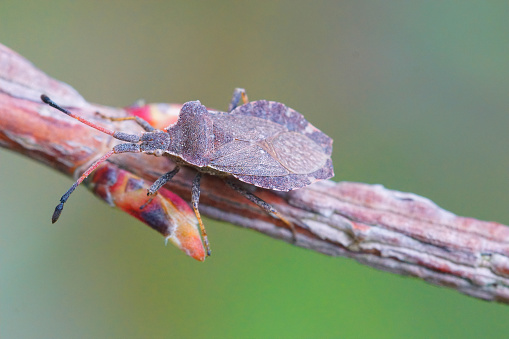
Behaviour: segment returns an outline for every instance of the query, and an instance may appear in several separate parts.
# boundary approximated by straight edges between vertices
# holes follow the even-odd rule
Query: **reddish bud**
[[[131,173],[121,169],[110,163],[105,163],[96,170],[87,182],[87,186],[99,197],[112,206],[117,207],[135,217],[163,235],[168,240],[188,255],[200,261],[205,261],[205,252],[200,233],[197,220],[193,211],[186,202],[177,195],[162,187],[155,196],[147,197],[147,191],[151,183],[138,177]]]

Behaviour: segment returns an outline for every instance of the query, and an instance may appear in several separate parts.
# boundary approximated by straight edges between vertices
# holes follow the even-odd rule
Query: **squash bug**
[[[118,144],[91,165],[61,198],[52,216],[53,224],[57,221],[69,196],[86,177],[103,162],[114,154],[127,153],[143,153],[159,156],[169,156],[177,166],[156,180],[148,190],[147,196],[152,196],[178,173],[182,165],[196,169],[197,173],[192,184],[192,206],[198,220],[207,255],[211,254],[205,229],[198,208],[200,192],[200,181],[203,173],[222,177],[227,185],[257,205],[271,215],[275,216],[287,224],[295,235],[293,224],[278,213],[272,206],[240,186],[231,179],[231,176],[243,182],[267,189],[281,191],[288,191],[306,186],[318,180],[331,178],[334,174],[331,157],[332,147],[332,139],[310,124],[301,114],[279,102],[262,100],[249,102],[244,89],[237,88],[234,92],[228,112],[210,111],[198,101],[187,102],[182,106],[177,123],[162,130],[157,130],[144,120],[135,116],[119,118],[102,117],[114,121],[134,120],[146,131],[139,135],[109,130],[76,115],[60,106],[45,95],[41,95],[41,100],[49,105],[87,125],[126,143]],[[144,208],[150,200],[139,208]],[[244,103],[239,106],[241,99]]]

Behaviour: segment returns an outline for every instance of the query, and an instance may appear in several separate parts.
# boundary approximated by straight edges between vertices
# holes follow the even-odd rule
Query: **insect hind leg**
[[[294,245],[297,241],[296,237],[297,233],[294,224],[284,217],[271,205],[260,198],[244,189],[228,179],[223,180],[228,186],[242,195],[247,199],[254,203],[259,207],[269,214],[275,216],[282,221],[289,227],[292,234],[292,238]]]

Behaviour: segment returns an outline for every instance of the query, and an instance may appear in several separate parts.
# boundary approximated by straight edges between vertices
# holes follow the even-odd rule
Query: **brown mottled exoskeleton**
[[[331,157],[332,139],[313,126],[299,113],[281,103],[263,100],[248,102],[244,89],[236,89],[229,107],[229,113],[209,110],[198,101],[189,101],[182,106],[177,123],[162,130],[157,130],[140,117],[107,118],[111,120],[135,120],[146,132],[139,135],[108,130],[76,115],[58,105],[45,95],[40,96],[43,102],[90,126],[127,143],[119,144],[91,165],[61,198],[52,218],[53,224],[57,221],[69,196],[84,179],[101,163],[114,154],[130,152],[151,154],[157,156],[168,156],[177,164],[174,168],[155,181],[148,191],[148,195],[152,195],[175,176],[182,166],[192,167],[198,171],[192,185],[192,205],[200,225],[202,236],[208,255],[210,251],[206,233],[198,208],[201,174],[205,173],[222,177],[229,187],[235,190],[270,214],[277,216],[294,230],[293,224],[284,218],[269,204],[239,186],[229,178],[233,177],[243,182],[270,190],[287,191],[307,186],[317,180],[330,178],[334,175]],[[238,107],[241,98],[244,104]]]

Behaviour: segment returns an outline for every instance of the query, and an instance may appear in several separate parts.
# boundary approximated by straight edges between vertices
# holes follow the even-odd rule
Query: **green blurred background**
[[[0,42],[17,51],[52,76],[73,85],[88,101],[123,107],[142,97],[149,102],[181,102],[198,99],[208,106],[226,109],[234,87],[246,87],[251,100],[268,99],[283,102],[300,112],[334,139],[335,179],[382,184],[389,188],[421,194],[456,214],[509,224],[509,21],[508,1],[419,1],[275,1],[267,2],[143,1],[66,1],[38,2],[0,1]],[[2,149],[0,153],[0,333],[3,338],[323,338],[501,338],[509,334],[509,307],[478,300],[413,279],[374,270],[343,258],[332,258],[280,242],[254,232],[207,219],[206,223],[214,253],[205,263],[199,263],[168,246],[156,232],[94,198],[85,188],[77,190],[58,225],[50,225],[50,215],[61,194],[70,186],[71,180],[40,164]]]

